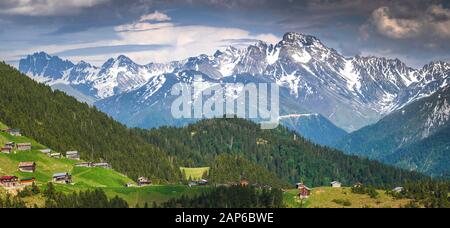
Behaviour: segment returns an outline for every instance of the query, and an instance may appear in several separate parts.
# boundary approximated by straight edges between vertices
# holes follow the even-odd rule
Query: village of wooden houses
[[[7,128],[5,129],[0,129],[2,134],[6,134],[14,138],[20,138],[21,142],[9,141],[1,145],[0,155],[15,155],[21,153],[31,153],[38,152],[51,159],[63,159],[77,162],[73,163],[73,167],[84,168],[98,168],[112,170],[112,166],[108,163],[104,162],[90,162],[82,161],[78,151],[68,151],[64,153],[54,151],[48,148],[42,149],[35,149],[32,140],[22,142],[28,138],[23,137],[19,129],[13,129]],[[17,170],[22,174],[27,174],[26,177],[20,178],[13,174],[4,175],[0,177],[0,186],[12,195],[16,194],[21,190],[28,186],[31,186],[39,181],[44,182],[33,176],[40,167],[36,161],[24,160],[18,161]],[[61,172],[52,174],[51,182],[55,184],[68,185],[73,185],[74,183],[71,173],[66,170],[61,170]],[[141,177],[136,180],[136,184],[130,183],[125,184],[124,187],[137,187],[148,186],[152,184],[151,180],[145,177]]]

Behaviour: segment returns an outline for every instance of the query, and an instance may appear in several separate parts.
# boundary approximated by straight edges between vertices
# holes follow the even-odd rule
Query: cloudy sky
[[[347,56],[360,55],[372,55],[399,58],[415,68],[434,60],[450,61],[450,1],[445,0],[297,0],[95,0],[0,0],[0,58],[14,65],[25,55],[40,51],[44,51],[76,62],[82,60],[100,65],[109,58],[124,54],[141,64],[178,60],[201,54],[210,54],[229,45],[244,46],[259,40],[275,43],[279,41],[284,33],[290,31],[315,35],[327,45]]]

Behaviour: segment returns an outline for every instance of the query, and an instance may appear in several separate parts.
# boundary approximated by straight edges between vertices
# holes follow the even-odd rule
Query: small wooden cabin
[[[58,159],[62,158],[62,157],[61,153],[51,153],[50,152],[49,157]]]
[[[93,167],[93,163],[91,162],[81,162],[83,163],[79,163],[75,164],[75,167],[78,167],[89,168]]]
[[[0,177],[0,185],[6,188],[16,187],[19,186],[19,181],[18,177],[14,176],[2,176],[4,177]]]
[[[33,176],[32,178],[24,178],[20,180],[20,184],[23,186],[29,186],[33,185],[33,182],[34,184],[36,180]]]
[[[250,185],[250,181],[248,179],[244,178],[242,179],[241,179],[240,183],[241,187],[248,187]]]
[[[18,143],[16,146],[17,150],[20,151],[28,151],[32,149],[32,144],[30,143]]]
[[[337,181],[334,181],[330,183],[331,185],[331,187],[336,188],[341,188],[342,187],[342,183],[341,183]]]
[[[18,137],[22,136],[20,130],[21,129],[7,129],[4,131],[12,136],[17,137]]]
[[[310,197],[311,193],[312,190],[308,187],[305,185],[301,183],[297,184],[297,187],[299,191],[299,195],[298,195],[300,199],[306,199]]]
[[[140,177],[140,179],[139,177],[137,181],[138,185],[139,186],[147,186],[152,184],[152,181],[147,178],[143,177]]]
[[[76,160],[80,160],[80,157],[78,151],[70,151],[66,152],[66,157],[67,159]]]
[[[54,184],[55,183],[64,184],[71,184],[72,182],[72,178],[70,174],[68,173],[56,173],[58,174],[54,174],[52,179],[53,179]]]
[[[19,171],[24,172],[30,173],[34,173],[36,169],[36,163],[34,162],[20,162],[19,165]]]
[[[110,164],[108,163],[94,163],[93,162],[92,167],[104,168],[105,169],[110,169],[112,168]]]
[[[1,149],[1,153],[7,154],[11,154],[13,149],[10,147],[2,147]]]

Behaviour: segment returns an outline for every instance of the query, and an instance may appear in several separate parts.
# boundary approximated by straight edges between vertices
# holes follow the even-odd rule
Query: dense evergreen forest
[[[403,190],[399,193],[391,192],[392,195],[397,198],[401,198],[414,199],[408,207],[414,208],[418,207],[435,208],[450,208],[450,182],[446,181],[424,181],[414,182],[408,181],[404,186]]]
[[[401,170],[373,161],[363,159],[353,156],[348,156],[339,151],[313,144],[283,127],[271,131],[263,130],[257,124],[241,119],[216,119],[212,120],[205,120],[182,129],[176,128],[163,128],[149,131],[141,130],[141,135],[151,143],[165,150],[172,156],[177,156],[182,161],[184,166],[200,167],[207,166],[212,166],[215,171],[221,173],[214,178],[220,179],[227,175],[234,175],[225,164],[228,162],[216,163],[210,163],[219,155],[227,155],[229,162],[230,158],[245,159],[249,162],[253,162],[275,174],[282,180],[290,183],[303,182],[311,186],[325,186],[334,180],[338,180],[347,185],[352,185],[357,182],[361,182],[379,187],[391,187],[401,183],[406,180],[417,180],[425,177],[420,174]]]
[[[15,196],[7,195],[2,199],[0,197],[0,208],[28,208],[23,198],[35,196],[39,196],[45,199],[45,204],[39,207],[48,208],[129,208],[128,203],[123,199],[116,196],[116,197],[109,199],[104,191],[100,189],[91,190],[78,192],[74,192],[70,194],[66,194],[56,191],[52,183],[49,183],[44,191],[40,189],[35,185],[28,187],[21,191]],[[35,204],[33,207],[38,208],[39,206]]]
[[[0,62],[0,121],[12,127],[21,129],[24,134],[58,151],[78,150],[84,160],[103,160],[111,163],[114,169],[131,177],[147,176],[155,180],[170,183],[178,183],[182,177],[179,166],[191,167],[208,166],[212,168],[209,178],[216,183],[228,183],[238,181],[242,178],[248,178],[252,183],[265,184],[276,186],[303,182],[313,187],[327,185],[334,180],[338,180],[349,186],[358,181],[380,187],[392,187],[406,180],[417,180],[426,178],[419,174],[396,169],[379,163],[344,155],[338,151],[315,145],[282,127],[271,131],[261,130],[257,124],[242,119],[228,119],[206,120],[185,128],[163,128],[156,130],[129,129],[92,107],[81,103],[61,92],[52,91],[50,87],[37,83],[6,64]]]
[[[234,186],[236,187],[220,187],[191,198],[184,196],[179,199],[175,199],[163,204],[161,207],[166,208],[283,208],[283,193],[279,189],[265,190],[259,190],[249,187]]]

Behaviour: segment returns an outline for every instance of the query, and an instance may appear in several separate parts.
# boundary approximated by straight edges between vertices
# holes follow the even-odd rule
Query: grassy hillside
[[[74,168],[74,165],[79,162],[67,159],[58,159],[50,158],[37,150],[48,148],[27,137],[13,137],[6,133],[0,132],[0,145],[2,145],[6,142],[32,142],[32,151],[26,151],[9,154],[0,154],[0,175],[14,175],[21,178],[34,177],[36,178],[38,184],[44,184],[50,181],[54,173],[68,172],[72,174],[74,182],[78,185],[85,185],[91,187],[118,187],[123,186],[127,183],[134,183],[131,179],[115,171],[98,168]],[[21,162],[36,162],[37,168],[36,173],[23,173],[18,170],[18,164]]]
[[[48,148],[27,137],[13,137],[6,133],[0,132],[0,146],[9,141],[20,142],[31,142],[33,151],[18,152],[14,154],[0,154],[0,176],[7,175],[14,175],[20,178],[36,177],[38,187],[45,188],[47,183],[51,180],[54,173],[67,172],[71,173],[74,181],[74,185],[55,185],[57,190],[66,193],[90,190],[94,188],[102,188],[110,198],[118,196],[126,200],[130,205],[134,206],[138,204],[143,207],[146,202],[150,207],[154,203],[160,204],[166,202],[171,199],[180,197],[184,195],[189,196],[199,193],[209,188],[190,188],[187,186],[169,185],[165,186],[152,186],[139,188],[137,187],[128,188],[124,187],[126,183],[135,183],[133,180],[113,170],[98,168],[90,168],[74,167],[74,165],[80,161],[76,161],[65,159],[58,159],[50,158],[37,150],[42,149]],[[37,168],[36,173],[23,173],[18,171],[18,164],[25,161],[36,162]],[[28,206],[32,207],[35,204],[43,207],[45,199],[41,196],[33,196],[24,199]],[[194,176],[198,175],[202,171],[207,171],[209,168],[199,168],[195,169],[187,169],[187,172]],[[0,187],[0,196],[4,196],[7,192]],[[0,122],[0,128],[6,128],[7,126]]]
[[[378,191],[379,195],[376,199],[372,199],[369,195],[358,194],[352,193],[351,188],[340,188],[322,187],[313,189],[312,193],[309,199],[305,200],[303,203],[303,208],[398,208],[406,206],[412,200],[404,199],[398,200],[387,194],[381,190]],[[302,204],[300,200],[296,197],[298,190],[291,190],[284,193],[284,202],[288,208],[300,208]]]

